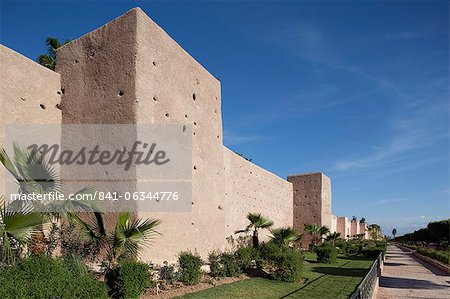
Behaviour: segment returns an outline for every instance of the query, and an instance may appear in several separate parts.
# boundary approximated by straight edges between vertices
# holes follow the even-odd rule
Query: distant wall
[[[330,230],[332,232],[337,232],[337,218],[339,218],[335,215],[331,215],[331,219]]]
[[[0,64],[1,68],[0,79],[0,103],[1,107],[0,138],[0,147],[3,147],[4,142],[6,125],[21,124],[57,124],[61,123],[61,111],[55,106],[61,102],[60,75],[57,73],[42,66],[20,54],[0,44]],[[4,194],[4,168],[0,166],[0,194]]]
[[[293,226],[296,231],[303,233],[305,224],[315,224],[319,226],[325,226],[330,228],[331,224],[331,183],[329,178],[321,173],[313,173],[309,174],[302,174],[292,175],[288,177],[288,181],[293,184]],[[311,236],[304,234],[303,239],[303,246],[308,246],[311,242]]]
[[[338,215],[337,220],[337,232],[341,234],[341,238],[346,239],[347,239],[347,236],[350,235],[350,223],[347,217],[339,217]]]
[[[350,226],[350,236],[353,236],[360,233],[360,231],[359,222],[357,221],[351,221]]]
[[[260,213],[265,216],[274,221],[274,227],[292,227],[293,223],[293,202],[292,200],[293,188],[291,183],[263,169],[239,156],[224,146],[223,150],[225,175],[225,203],[223,207],[226,216],[225,221],[225,235],[233,235],[235,230],[242,229],[246,227],[248,223],[246,216],[249,212]],[[267,232],[262,232],[262,235],[267,234]]]

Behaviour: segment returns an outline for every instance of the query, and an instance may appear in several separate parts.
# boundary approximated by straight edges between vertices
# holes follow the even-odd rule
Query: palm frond
[[[48,68],[52,70],[55,70],[55,59],[52,57],[48,55],[40,55],[37,60],[39,64]]]
[[[301,237],[302,236],[295,232],[296,231],[289,227],[285,227],[287,228],[280,228],[271,230],[271,234],[272,234],[271,238],[274,243],[281,245],[289,245],[294,242],[298,241]]]
[[[146,220],[139,219],[131,220],[131,213],[127,212],[123,212],[118,215],[112,243],[114,254],[117,257],[123,256],[136,257],[141,246],[146,246],[150,245],[151,241],[156,234],[160,234],[155,229],[160,223],[160,221],[156,219],[144,219]]]
[[[44,220],[40,214],[33,211],[31,207],[27,206],[14,209],[7,205],[3,197],[0,197],[0,236],[2,245],[3,259],[8,262],[12,262],[12,257],[11,240],[24,245],[29,243],[33,235],[37,233]]]

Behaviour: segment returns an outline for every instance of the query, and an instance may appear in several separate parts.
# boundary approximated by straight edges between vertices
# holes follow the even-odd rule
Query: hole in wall
[[[156,101],[159,99],[155,96],[153,96],[153,100]]]
[[[22,101],[26,101],[26,98],[22,97],[21,98]]]
[[[189,118],[188,117],[187,113],[186,115],[184,115],[185,118]]]
[[[58,103],[54,106],[58,109],[61,110],[61,103]]]
[[[65,94],[65,88],[61,88],[61,93],[64,94]]]
[[[197,170],[197,168],[194,164],[193,169],[196,170]]]
[[[118,94],[119,96],[123,96],[124,95],[124,91],[120,90]]]
[[[164,115],[168,118],[169,117],[169,113],[167,113]]]
[[[194,131],[193,133],[194,137],[196,134]]]
[[[155,66],[156,66],[156,62],[154,61],[151,63]]]
[[[196,99],[196,95],[197,94],[193,93],[192,97],[195,102]]]
[[[42,108],[40,109],[44,109],[42,110],[46,109],[46,106],[43,104],[38,105]]]
[[[75,59],[74,62],[76,64],[78,64],[79,61]]]
[[[192,124],[197,125],[197,123],[195,122]]]

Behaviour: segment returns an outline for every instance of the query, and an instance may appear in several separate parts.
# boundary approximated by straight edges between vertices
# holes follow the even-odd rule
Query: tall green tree
[[[52,37],[48,37],[45,42],[48,48],[48,53],[43,55],[40,55],[37,60],[38,60],[39,64],[40,64],[52,70],[55,70],[56,64],[56,53],[57,49],[70,42],[70,40],[66,40],[62,45],[57,38]]]
[[[395,239],[395,237],[397,233],[397,231],[395,227],[392,231],[393,238]]]
[[[247,216],[248,221],[249,220],[250,224],[244,229],[235,231],[235,233],[241,233],[245,232],[245,233],[250,231],[253,230],[252,242],[254,248],[258,248],[259,246],[259,235],[258,231],[261,229],[268,229],[273,225],[273,221],[269,219],[264,217],[260,214],[254,213],[248,213]]]

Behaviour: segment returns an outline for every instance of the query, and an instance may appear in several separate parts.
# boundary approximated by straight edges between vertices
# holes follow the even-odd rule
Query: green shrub
[[[347,251],[349,247],[349,243],[347,241],[343,240],[338,240],[336,243],[336,247],[338,248],[339,252],[339,253],[343,254],[347,253]]]
[[[222,253],[220,256],[220,262],[223,266],[224,272],[224,276],[229,277],[235,277],[239,276],[242,272],[235,254],[231,253]]]
[[[450,251],[439,251],[434,249],[421,247],[417,247],[417,252],[420,254],[430,257],[447,264],[450,264]]]
[[[13,298],[33,299],[64,298],[108,298],[107,288],[105,284],[98,281],[87,272],[68,268],[70,264],[79,263],[73,257],[71,261],[65,261],[61,259],[54,259],[48,256],[32,256],[25,259],[20,263],[10,267],[0,272],[0,298],[4,299]]]
[[[168,262],[164,262],[164,267],[163,265],[160,269],[159,275],[159,279],[164,280],[167,282],[171,284],[178,279],[178,278],[173,265],[169,265]]]
[[[268,258],[267,262],[271,270],[271,275],[273,279],[289,282],[298,282],[301,278],[301,272],[303,265],[303,259],[301,253],[295,249],[283,247],[276,248],[271,245],[267,247],[268,251]]]
[[[240,266],[243,271],[246,271],[250,269],[255,265],[259,269],[263,267],[263,261],[261,257],[260,251],[256,248],[252,247],[248,246],[250,247],[241,247],[237,249],[236,254],[237,259]]]
[[[365,257],[370,258],[376,258],[383,252],[383,248],[382,248],[371,246],[367,247],[364,247],[362,251],[362,255]]]
[[[316,250],[317,257],[317,261],[320,263],[326,263],[330,264],[331,263],[335,263],[337,260],[337,250],[333,245],[329,244],[326,243],[316,247],[315,252]]]
[[[130,260],[123,260],[117,266],[112,269],[107,271],[105,276],[109,289],[109,295],[113,298],[139,298],[142,293],[146,290],[144,289],[151,286],[151,280],[149,271],[149,267],[147,264]]]
[[[179,256],[178,261],[180,268],[180,281],[187,285],[194,285],[200,283],[201,273],[201,267],[202,263],[201,259],[198,255],[191,252],[181,252]]]
[[[210,266],[210,275],[215,278],[224,276],[224,271],[223,266],[220,262],[220,253],[213,252],[209,254],[208,258]]]

